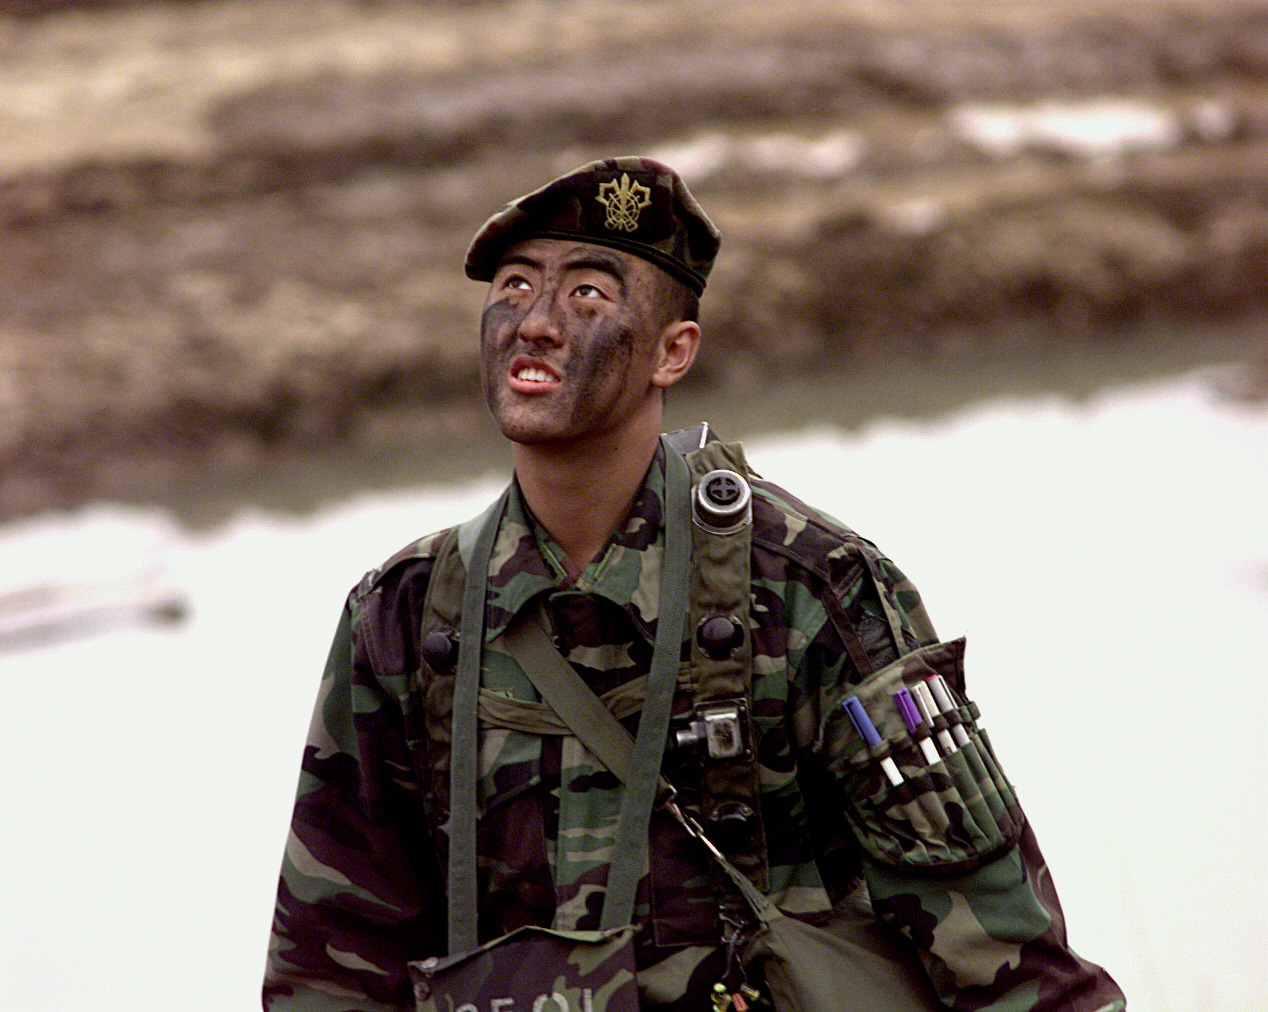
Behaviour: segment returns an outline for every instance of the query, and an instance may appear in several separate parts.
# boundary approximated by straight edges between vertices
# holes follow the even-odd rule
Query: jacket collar
[[[612,536],[605,547],[572,583],[560,561],[564,554],[527,507],[517,483],[513,482],[490,561],[486,642],[495,639],[517,615],[543,593],[565,591],[600,595],[625,610],[642,634],[650,640],[654,638],[664,540],[664,449],[659,447],[622,526]]]

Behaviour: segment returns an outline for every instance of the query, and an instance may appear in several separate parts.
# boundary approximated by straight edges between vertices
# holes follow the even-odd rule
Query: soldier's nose
[[[561,330],[555,304],[545,293],[535,301],[521,321],[518,330],[519,336],[526,342],[556,344],[560,341]]]

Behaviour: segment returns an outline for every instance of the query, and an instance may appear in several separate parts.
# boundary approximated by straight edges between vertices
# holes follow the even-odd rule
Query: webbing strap
[[[665,536],[655,640],[647,700],[640,718],[632,759],[635,778],[623,791],[616,843],[610,866],[600,929],[609,929],[630,923],[647,840],[647,831],[667,738],[684,626],[688,611],[691,544],[690,495],[691,475],[682,457],[662,440],[665,462],[664,530]]]
[[[654,649],[645,703],[627,772],[600,929],[622,926],[631,922],[651,811],[656,796],[671,711],[683,631],[688,612],[691,541],[689,469],[679,454],[665,445],[665,537]],[[451,955],[478,945],[478,892],[476,842],[476,792],[478,753],[478,703],[489,563],[508,492],[482,516],[479,534],[467,560],[453,706],[450,783],[448,944]]]
[[[509,498],[509,487],[478,516],[460,525],[457,532],[459,554],[467,571],[471,571],[473,557],[478,536],[491,523],[495,525],[500,522],[500,517]]]
[[[482,515],[482,523],[472,549],[464,590],[452,718],[448,876],[448,942],[450,955],[476,947],[478,943],[478,892],[476,846],[476,791],[478,752],[478,724],[477,709],[485,620],[488,570],[500,520],[510,492],[504,492],[496,504]]]
[[[566,729],[578,739],[627,787],[636,780],[638,772],[632,765],[633,739],[616,717],[560,653],[548,634],[531,616],[515,623],[503,636],[504,647],[518,662],[545,702]]]
[[[692,639],[692,665],[696,673],[693,695],[696,706],[745,702],[748,737],[752,741],[753,670],[751,557],[753,530],[751,522],[731,532],[718,532],[698,523],[692,523],[691,629],[696,630],[711,616],[728,616],[743,632],[739,642],[720,656],[707,652],[697,636]],[[701,813],[707,826],[724,805],[744,804],[750,809],[751,831],[744,842],[732,842],[728,856],[760,889],[770,887],[767,841],[763,819],[762,788],[755,748],[746,755],[726,762],[702,762],[700,771]],[[752,474],[740,446],[714,441],[689,455],[686,462],[699,480],[714,469],[730,469],[747,478]],[[719,879],[716,884],[725,895],[725,883]]]

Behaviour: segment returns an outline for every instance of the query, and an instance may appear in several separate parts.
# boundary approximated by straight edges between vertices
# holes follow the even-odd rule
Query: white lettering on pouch
[[[565,995],[557,991],[547,994],[542,994],[535,998],[532,1004],[531,1012],[593,1012],[593,994],[591,988],[582,988],[581,993],[581,1008],[573,1009]],[[517,1012],[514,998],[507,997],[491,999],[488,1012]],[[452,1012],[481,1012],[473,1003],[465,1003],[456,1007]]]

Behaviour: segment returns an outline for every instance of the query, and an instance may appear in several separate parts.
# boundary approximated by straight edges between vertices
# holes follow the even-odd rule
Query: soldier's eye
[[[594,285],[590,284],[582,284],[577,287],[574,293],[583,298],[601,298],[606,295],[601,289]]]
[[[531,286],[526,278],[518,275],[512,275],[505,280],[504,287],[519,290],[530,290]]]

